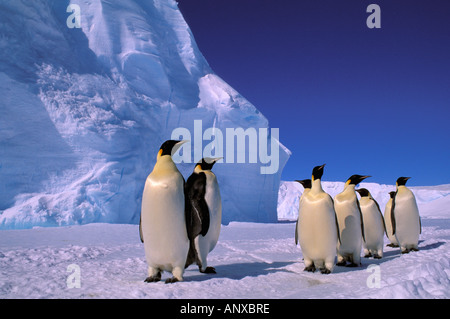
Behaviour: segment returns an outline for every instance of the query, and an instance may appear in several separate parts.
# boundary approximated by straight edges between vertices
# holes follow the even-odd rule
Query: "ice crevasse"
[[[194,133],[194,121],[201,121],[203,128],[215,128],[225,132],[227,128],[268,128],[269,122],[255,107],[214,73],[197,47],[194,38],[174,0],[143,1],[139,0],[113,1],[89,0],[43,0],[31,1],[20,0],[0,2],[0,143],[0,229],[27,228],[38,226],[57,226],[98,222],[121,223],[138,223],[142,192],[146,176],[152,170],[160,144],[170,138],[174,128],[183,127]],[[281,172],[290,155],[289,150],[276,140],[279,151],[278,171],[274,174],[260,174],[261,163],[219,163],[213,168],[220,182],[223,204],[223,222],[238,221],[273,222],[277,220],[277,199]],[[69,28],[67,22],[72,4],[80,8],[80,28]],[[186,179],[194,168],[194,157],[192,163],[177,164]]]

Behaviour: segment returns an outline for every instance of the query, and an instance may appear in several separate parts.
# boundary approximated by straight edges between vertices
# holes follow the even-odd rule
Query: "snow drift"
[[[194,120],[202,120],[203,128],[268,128],[268,121],[253,105],[213,73],[197,46],[189,28],[173,0],[142,1],[138,0],[116,1],[87,0],[83,1],[45,0],[30,1],[21,0],[0,2],[0,229],[82,224],[94,222],[135,223],[139,220],[141,197],[145,179],[155,163],[157,150],[163,141],[169,139],[174,128],[184,127],[192,131]],[[223,201],[223,223],[234,221],[277,221],[277,194],[282,170],[289,156],[289,151],[280,144],[279,171],[274,175],[260,175],[261,163],[247,164],[217,164],[214,169],[220,182]],[[71,4],[80,5],[81,28],[69,28],[67,7]],[[194,163],[178,165],[185,178],[191,173]]]

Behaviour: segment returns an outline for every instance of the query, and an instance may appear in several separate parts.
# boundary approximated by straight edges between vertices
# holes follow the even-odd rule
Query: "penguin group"
[[[207,265],[207,255],[215,246],[218,240],[221,228],[222,208],[220,191],[216,176],[211,170],[213,166],[220,158],[204,158],[197,163],[191,176],[185,181],[182,175],[173,161],[172,156],[186,141],[168,140],[163,143],[158,152],[156,162],[152,171],[148,176],[145,182],[142,199],[141,215],[139,227],[140,238],[144,245],[146,258],[148,266],[148,276],[144,282],[157,282],[161,280],[161,272],[166,271],[171,272],[173,276],[164,282],[169,283],[182,281],[185,268],[194,263],[198,265],[200,273],[215,273],[215,269]]]
[[[299,243],[302,251],[306,271],[313,272],[319,269],[324,275],[332,272],[334,265],[352,267],[361,266],[361,249],[363,249],[365,258],[372,257],[378,259],[383,258],[383,246],[385,232],[390,242],[389,247],[400,247],[402,253],[407,253],[418,250],[419,235],[421,231],[421,223],[416,200],[413,193],[405,185],[409,177],[399,177],[396,182],[396,192],[389,192],[390,198],[386,205],[384,217],[378,204],[366,188],[354,189],[360,182],[372,176],[364,175],[353,175],[349,177],[345,184],[343,191],[335,196],[334,200],[322,189],[321,180],[325,165],[314,167],[311,180],[296,180],[305,188],[299,200],[299,212],[295,230],[295,244]],[[361,196],[359,200],[356,192]],[[334,262],[337,257],[336,265]]]
[[[322,274],[331,274],[335,265],[339,266],[356,267],[361,265],[361,249],[364,248],[364,257],[383,258],[384,233],[391,240],[390,247],[400,247],[402,254],[418,250],[418,241],[421,230],[420,217],[414,195],[405,185],[409,177],[401,177],[397,179],[395,192],[391,192],[383,217],[379,205],[366,188],[354,189],[358,184],[370,176],[366,175],[351,175],[345,183],[344,190],[333,198],[322,189],[321,181],[324,171],[325,164],[313,168],[311,179],[297,180],[305,189],[299,201],[299,212],[295,230],[295,244],[299,243],[303,254],[305,271],[314,272],[319,269]],[[164,282],[169,283],[183,281],[184,269],[193,264],[197,265],[201,273],[215,274],[215,268],[207,265],[207,257],[216,245],[221,231],[222,209],[221,196],[217,177],[211,170],[216,162],[222,158],[203,158],[196,164],[192,173],[186,182],[171,157],[186,141],[166,140],[159,149],[153,169],[146,179],[143,194],[139,229],[140,239],[144,243],[145,255],[148,266],[148,275],[144,282],[159,282],[163,271],[171,272],[173,276]]]

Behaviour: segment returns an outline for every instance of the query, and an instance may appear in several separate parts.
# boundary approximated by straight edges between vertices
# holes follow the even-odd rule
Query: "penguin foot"
[[[365,255],[364,254],[364,258],[368,258],[372,257],[372,254],[370,253]]]
[[[169,278],[165,280],[165,284],[174,283],[179,281],[180,280],[175,277],[171,277],[173,278]]]
[[[358,267],[358,264],[351,262],[353,263],[351,263],[345,266],[348,267]]]
[[[346,261],[344,260],[345,261],[337,262],[336,265],[339,266],[346,266]]]
[[[310,266],[304,268],[304,271],[313,272],[315,272],[316,269],[314,265],[310,265]]]
[[[201,273],[211,274],[215,274],[217,273],[214,267],[206,267],[204,271],[203,272],[199,266],[199,269]]]
[[[373,259],[382,259],[382,256],[381,256],[377,254],[376,254],[372,256],[375,258]]]
[[[144,282],[148,283],[153,282],[157,282],[161,280],[161,275],[159,272],[159,274],[152,276],[147,277],[144,281]]]
[[[332,271],[326,268],[322,268],[324,269],[321,269],[321,273],[324,274],[330,274],[331,272]]]
[[[395,248],[400,246],[392,243],[385,245],[388,247],[392,247]]]

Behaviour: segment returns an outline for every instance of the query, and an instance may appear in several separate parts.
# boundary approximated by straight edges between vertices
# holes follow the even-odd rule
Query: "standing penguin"
[[[346,182],[343,191],[335,196],[334,201],[334,206],[338,221],[340,232],[340,242],[337,247],[337,266],[345,266],[347,261],[351,263],[347,267],[355,267],[360,265],[362,240],[364,240],[364,234],[363,219],[355,191],[355,186],[370,176],[352,175]]]
[[[367,258],[372,256],[377,259],[383,258],[383,250],[385,227],[384,219],[378,204],[367,189],[362,188],[355,190],[361,195],[360,206],[364,222],[364,230],[365,240],[363,244],[365,256],[363,257]]]
[[[389,191],[390,198],[386,204],[384,213],[384,217],[386,229],[386,234],[390,242],[387,246],[390,247],[399,247],[397,239],[393,233],[393,231],[391,219],[391,211],[393,199],[394,198],[396,193],[395,191],[391,191],[390,193]]]
[[[187,221],[188,229],[188,236],[190,240],[190,247],[185,266],[186,267],[195,262],[198,266],[201,273],[216,273],[215,268],[207,266],[207,256],[214,248],[218,240],[220,234],[222,214],[222,208],[221,197],[218,182],[216,176],[211,170],[213,166],[220,158],[204,158],[195,166],[194,171],[187,181],[185,186],[186,204],[187,215],[191,218]]]
[[[299,212],[301,208],[302,197],[303,198],[311,189],[311,181],[310,179],[307,179],[303,180],[296,180],[296,182],[300,183],[304,188],[304,190],[299,200]],[[295,243],[297,246],[298,242],[298,219],[300,218],[297,218],[295,229]],[[299,214],[300,217],[300,212]]]
[[[323,174],[324,165],[315,167],[312,173],[312,183],[311,190],[302,196],[299,207],[298,230],[298,236],[305,264],[305,271],[314,272],[317,266],[323,274],[329,274],[333,270],[334,262],[336,255],[336,246],[338,239],[338,233],[335,213],[332,199],[328,194],[323,191],[321,184],[321,178]]]
[[[402,253],[408,253],[411,251],[418,251],[419,234],[421,233],[421,224],[420,217],[415,197],[411,190],[408,189],[405,185],[407,181],[410,177],[401,177],[397,179],[396,186],[397,190],[392,202],[391,213],[391,218],[393,233],[396,237]]]
[[[185,212],[184,179],[173,161],[171,156],[185,141],[168,140],[161,145],[153,171],[147,177],[143,193],[140,226],[140,235],[145,247],[145,253],[148,266],[148,276],[144,282],[156,282],[160,280],[162,271],[172,272],[173,277],[166,280],[166,284],[183,280],[184,267],[189,247],[189,240],[187,234]]]

